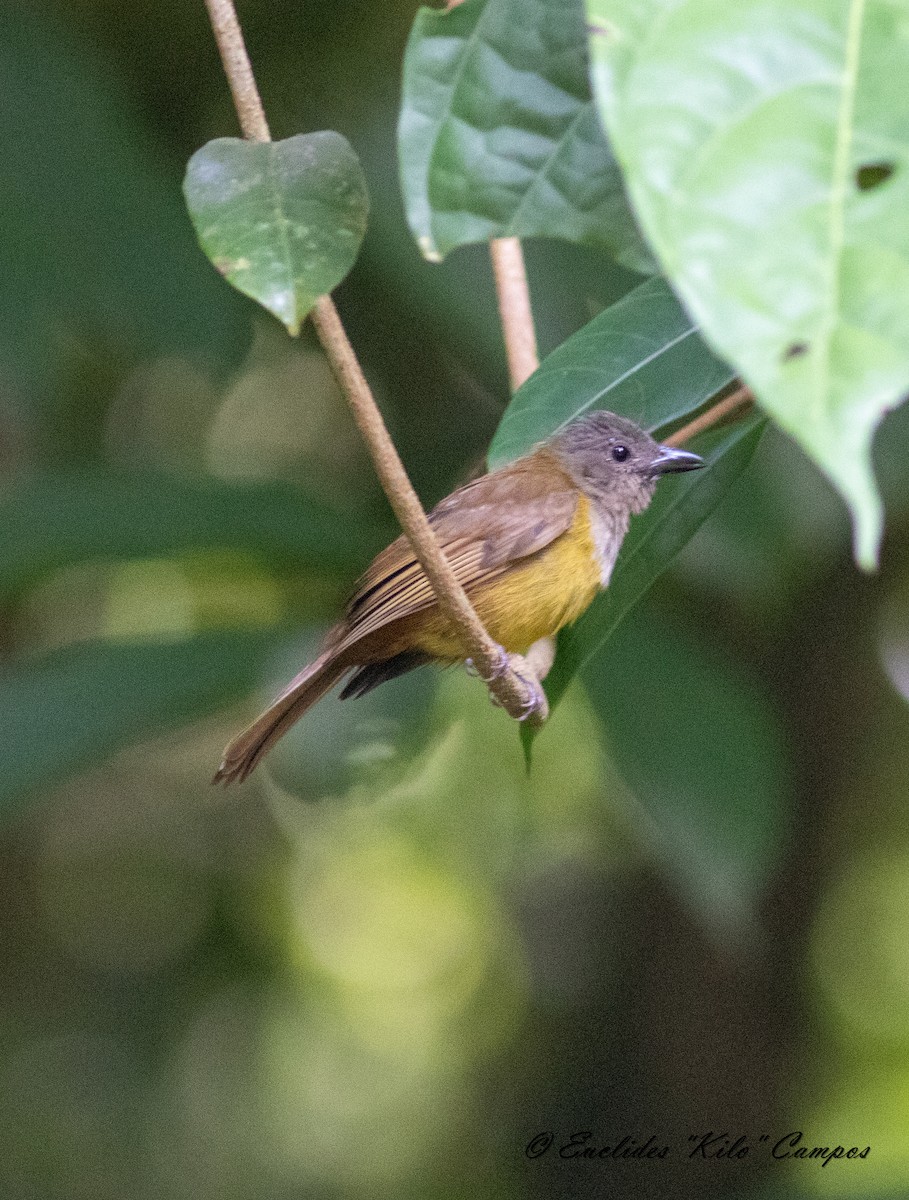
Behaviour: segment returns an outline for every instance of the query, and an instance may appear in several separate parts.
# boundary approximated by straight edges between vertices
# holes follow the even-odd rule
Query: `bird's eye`
[[[620,462],[624,462],[629,456],[629,449],[624,445],[618,444],[612,447],[612,456],[615,461]]]

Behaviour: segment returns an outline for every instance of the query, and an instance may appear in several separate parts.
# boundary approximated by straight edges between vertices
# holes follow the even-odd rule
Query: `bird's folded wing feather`
[[[541,551],[570,527],[580,498],[577,488],[552,455],[542,450],[532,457],[476,480],[447,497],[430,514],[431,524],[459,581],[468,591],[482,586],[511,569],[515,562]],[[406,538],[401,536],[377,556],[361,579],[347,610],[347,630],[344,643],[355,641],[385,625],[434,604],[435,595]]]

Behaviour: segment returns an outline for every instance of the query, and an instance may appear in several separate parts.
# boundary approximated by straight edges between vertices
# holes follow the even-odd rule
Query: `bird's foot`
[[[540,683],[533,665],[521,654],[507,654],[503,651],[504,658],[501,669],[495,677],[500,677],[507,669],[511,670],[523,686],[525,694],[520,713],[516,718],[521,722],[530,720],[532,724],[542,724],[549,715],[548,699]],[[490,701],[495,706],[502,707],[501,701],[490,692]]]
[[[547,696],[531,663],[523,656],[516,653],[508,656],[511,669],[526,689],[526,697],[522,707],[522,712],[518,719],[522,722],[529,720],[533,725],[542,724],[549,716],[549,706]]]
[[[497,657],[492,669],[492,673],[487,676],[482,674],[471,657],[465,660],[465,669],[469,675],[480,678],[487,685],[502,677],[509,669],[511,656],[500,646],[496,646]]]

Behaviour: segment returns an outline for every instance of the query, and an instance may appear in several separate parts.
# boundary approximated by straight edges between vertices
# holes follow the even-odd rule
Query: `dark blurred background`
[[[907,413],[889,417],[877,441],[889,528],[879,575],[855,572],[844,511],[829,489],[784,438],[768,433],[747,475],[571,693],[539,740],[528,777],[513,726],[461,672],[414,674],[353,705],[321,704],[245,788],[217,795],[207,785],[223,744],[279,682],[294,674],[392,524],[355,431],[311,334],[297,342],[220,280],[196,246],[179,190],[186,159],[203,141],[238,131],[202,3],[99,0],[0,3],[0,716],[3,744],[0,936],[0,1195],[22,1200],[301,1200],[305,1197],[892,1197],[909,1195],[909,505]],[[238,6],[275,137],[332,127],[352,140],[369,177],[373,216],[362,258],[336,298],[416,484],[428,504],[476,468],[508,397],[486,251],[461,249],[440,267],[422,263],[407,233],[396,180],[395,129],[401,59],[414,5],[246,0]],[[542,352],[550,350],[638,281],[588,249],[540,243],[526,246]],[[584,1130],[597,1148],[627,1137],[672,1147],[666,1160],[564,1160],[557,1148]],[[872,1147],[856,1162],[773,1162],[765,1147],[795,1129],[808,1145]],[[747,1136],[746,1158],[688,1161],[691,1135]],[[553,1146],[531,1161],[524,1146],[548,1130]]]

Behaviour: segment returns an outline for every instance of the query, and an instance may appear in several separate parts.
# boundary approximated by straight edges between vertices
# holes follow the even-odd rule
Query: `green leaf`
[[[909,389],[909,108],[905,84],[909,63],[904,6],[879,0],[832,4],[827,0],[750,0],[722,6],[711,0],[587,0],[595,93],[641,224],[665,271],[712,345],[739,369],[768,413],[793,436],[836,485],[852,510],[857,558],[867,568],[875,563],[884,518],[869,459],[873,433],[883,414]]]
[[[505,411],[490,448],[489,461],[493,470],[523,454],[582,413],[603,408],[629,416],[652,431],[688,415],[733,379],[733,372],[713,355],[663,279],[646,281],[567,340],[543,361],[540,367],[516,393]]]
[[[281,564],[289,561],[339,573],[354,573],[381,544],[382,531],[351,519],[340,520],[337,513],[288,485],[231,485],[205,480],[194,481],[159,472],[69,472],[36,473],[19,477],[0,491],[0,596],[15,594],[48,570],[90,559],[112,560],[144,557],[209,547],[240,548]]]
[[[785,816],[792,802],[792,777],[779,718],[759,684],[704,639],[665,625],[639,608],[616,633],[606,654],[582,675],[593,704],[604,722],[612,758],[639,803],[627,812],[631,825],[712,929],[724,933],[744,933],[754,921],[760,891],[777,860]]]
[[[189,160],[183,191],[202,248],[227,281],[277,316],[294,336],[318,297],[328,293],[345,277],[355,261],[367,226],[368,200],[365,179],[355,152],[341,135],[329,131],[295,136],[279,142],[257,143],[228,137],[210,141]]]
[[[95,763],[120,748],[212,712],[251,689],[258,680],[263,656],[286,634],[272,630],[267,632],[219,632],[168,643],[92,643],[71,647],[17,666],[0,676],[0,722],[3,770],[0,774],[0,809],[10,811],[31,791],[55,781],[75,770]]]
[[[409,223],[424,256],[437,261],[458,245],[509,235],[556,237],[606,248],[628,267],[651,272],[654,267],[628,209],[620,174],[591,103],[582,3],[573,0],[467,0],[448,11],[420,8],[405,55],[399,141],[401,180]]]
[[[556,661],[545,683],[551,708],[555,706],[576,673],[603,648],[623,619],[716,507],[751,460],[763,428],[763,421],[754,414],[730,428],[709,432],[691,444],[709,462],[706,469],[662,480],[648,511],[632,520],[609,584],[577,622],[560,633]]]

